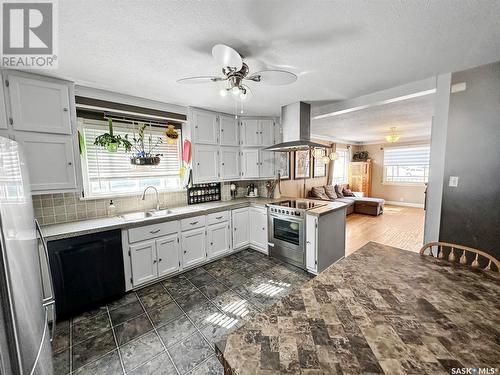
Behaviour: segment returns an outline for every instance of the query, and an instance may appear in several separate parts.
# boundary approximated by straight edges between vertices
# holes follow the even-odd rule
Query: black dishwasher
[[[120,229],[48,242],[49,257],[55,292],[57,317],[60,321],[99,306],[124,294],[125,290],[123,258]]]

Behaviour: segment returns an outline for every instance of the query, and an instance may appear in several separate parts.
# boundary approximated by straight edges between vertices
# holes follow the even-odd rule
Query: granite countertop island
[[[500,316],[499,312],[500,292],[500,277],[497,273],[478,271],[453,265],[445,261],[371,242],[350,256],[334,265],[265,311],[257,315],[216,345],[217,354],[227,374],[407,374],[450,374],[453,368],[500,368]]]

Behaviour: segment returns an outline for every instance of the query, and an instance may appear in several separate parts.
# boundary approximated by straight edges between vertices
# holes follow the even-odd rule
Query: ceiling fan
[[[225,97],[229,91],[235,96],[243,100],[247,98],[251,90],[244,82],[249,81],[256,82],[268,85],[285,85],[293,83],[297,80],[297,75],[288,71],[282,70],[263,70],[250,74],[250,70],[247,64],[243,60],[240,54],[232,48],[223,44],[215,44],[212,49],[212,54],[214,58],[222,67],[222,72],[223,76],[198,76],[179,79],[177,82],[184,84],[194,84],[227,81],[228,85],[220,90],[220,95]]]

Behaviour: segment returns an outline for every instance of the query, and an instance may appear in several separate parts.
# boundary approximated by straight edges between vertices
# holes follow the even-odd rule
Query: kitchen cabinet
[[[220,159],[220,180],[232,180],[240,178],[240,151],[239,147],[230,147],[222,146],[219,153]]]
[[[229,252],[231,247],[230,244],[230,226],[229,222],[221,222],[223,223],[212,224],[207,227],[207,254],[209,259],[211,259],[220,256]]]
[[[270,151],[260,150],[259,161],[259,178],[275,178],[275,158],[276,152]]]
[[[35,78],[17,73],[7,74],[8,89],[10,102],[10,116],[14,130],[30,131],[61,134],[71,134],[70,96],[67,82],[38,77]]]
[[[29,169],[31,188],[32,191],[40,191],[69,190],[77,188],[77,184],[75,166],[75,157],[74,146],[71,137],[64,135],[35,133],[31,132],[17,132],[14,136],[15,140],[22,144]]]
[[[250,244],[257,249],[262,251],[268,254],[268,239],[267,216],[267,212],[265,209],[253,207],[249,207],[249,216]]]
[[[242,145],[251,147],[256,146],[269,146],[274,144],[274,121],[267,119],[242,119],[241,122],[241,129]]]
[[[232,221],[233,231],[232,244],[233,250],[237,250],[244,247],[249,245],[249,208],[242,208],[240,209],[232,210]]]
[[[154,240],[150,240],[133,244],[129,246],[132,268],[131,266],[132,276],[132,282],[134,287],[135,287],[154,280],[157,278],[157,258],[155,242]]]
[[[318,217],[310,215],[306,215],[306,268],[313,273],[317,273],[317,223]]]
[[[218,181],[219,179],[219,146],[201,145],[197,144],[193,146],[194,150],[194,158],[193,162],[195,165],[193,171],[193,177],[194,183],[198,183]]]
[[[260,131],[261,137],[261,145],[264,146],[270,146],[274,144],[275,144],[275,132],[274,121],[272,120],[259,120]]]
[[[220,137],[220,145],[225,146],[237,146],[240,144],[239,129],[239,124],[237,119],[235,116],[225,115],[219,115]]]
[[[157,257],[158,277],[166,276],[170,274],[179,270],[181,262],[180,255],[180,242],[179,237],[177,233],[158,239],[155,242]]]
[[[183,267],[188,268],[199,264],[204,262],[207,254],[206,249],[206,231],[205,227],[203,227],[183,232],[182,232],[181,236]]]
[[[193,133],[193,143],[198,144],[204,144],[217,145],[219,142],[219,118],[218,114],[213,112],[195,109],[191,109],[190,114],[190,121],[192,125]]]
[[[245,179],[255,178],[259,177],[260,162],[259,161],[259,149],[244,149],[241,153],[241,177]]]

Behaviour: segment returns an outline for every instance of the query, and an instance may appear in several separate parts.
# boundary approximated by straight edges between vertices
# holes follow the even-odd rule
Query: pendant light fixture
[[[389,143],[393,143],[397,142],[400,138],[400,135],[396,133],[396,127],[391,127],[391,134],[385,137],[386,141]]]

